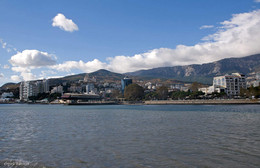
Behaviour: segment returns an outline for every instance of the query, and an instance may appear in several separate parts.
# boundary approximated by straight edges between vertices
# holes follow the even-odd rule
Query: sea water
[[[0,105],[0,167],[91,167],[95,168],[112,167],[132,168],[133,167],[153,167],[157,168],[174,167],[244,167],[246,168],[251,167],[260,168],[260,105],[161,105],[157,106],[153,105],[118,105],[84,106],[42,105],[12,104],[10,105]]]

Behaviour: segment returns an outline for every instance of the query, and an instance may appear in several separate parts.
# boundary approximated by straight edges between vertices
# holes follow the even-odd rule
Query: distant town
[[[49,104],[47,103],[56,104],[113,104],[135,102],[154,101],[165,100],[169,101],[180,100],[197,100],[232,99],[258,99],[260,96],[259,82],[260,84],[260,73],[255,73],[248,77],[238,72],[229,74],[221,76],[215,76],[213,79],[213,85],[211,86],[196,82],[189,83],[181,82],[167,83],[160,81],[156,81],[134,80],[130,77],[126,76],[120,80],[112,82],[107,82],[103,80],[99,80],[94,76],[87,73],[83,79],[76,81],[69,81],[56,84],[51,84],[49,79],[30,81],[22,81],[19,86],[19,88],[15,90],[9,89],[2,89],[0,103],[36,103]]]

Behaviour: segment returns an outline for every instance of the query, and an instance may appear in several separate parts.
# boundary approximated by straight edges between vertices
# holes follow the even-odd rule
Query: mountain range
[[[192,82],[196,81],[202,83],[208,84],[212,84],[212,80],[214,76],[218,76],[223,75],[230,73],[238,72],[248,76],[251,73],[260,71],[260,54],[255,54],[257,55],[253,55],[240,58],[228,58],[217,61],[211,63],[187,65],[183,66],[163,67],[137,71],[123,74],[112,72],[102,69],[92,73],[88,73],[89,76],[95,76],[99,81],[101,80],[109,82],[117,81],[119,82],[123,77],[128,76],[134,79],[139,80],[150,80],[165,79],[163,80],[171,79],[172,81],[176,80],[186,82]],[[80,73],[82,74],[73,75],[60,78],[50,79],[50,84],[55,85],[64,82],[83,80],[87,73]],[[4,89],[9,88],[14,88],[20,85],[16,83],[7,83],[0,88]]]
[[[245,75],[249,75],[251,73],[256,71],[260,71],[260,54],[255,54],[257,55],[253,55],[240,58],[228,58],[217,61],[211,63],[201,64],[202,65],[196,64],[183,66],[163,67],[150,69],[146,70],[142,70],[134,72],[128,73],[126,74],[133,76],[145,77],[162,78],[172,78],[178,80],[189,82],[197,81],[202,83],[211,84],[214,76],[218,76],[227,74],[237,72],[241,73]]]

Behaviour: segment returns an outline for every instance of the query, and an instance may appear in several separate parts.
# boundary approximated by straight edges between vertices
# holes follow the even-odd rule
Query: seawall
[[[221,100],[167,100],[149,101],[145,101],[144,104],[147,105],[168,105],[179,104],[181,105],[186,104],[184,105],[191,104],[224,104],[260,104],[260,100],[256,99],[251,100],[251,99],[225,99]]]

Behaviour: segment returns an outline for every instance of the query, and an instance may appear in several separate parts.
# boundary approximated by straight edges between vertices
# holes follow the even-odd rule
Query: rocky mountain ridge
[[[259,71],[260,69],[260,54],[255,54],[257,55],[246,56],[248,57],[236,58],[228,58],[217,61],[211,63],[201,64],[202,65],[197,64],[182,66],[165,67],[155,68],[147,70],[142,70],[134,72],[128,73],[127,74],[132,76],[147,77],[173,78],[177,80],[187,81],[191,82],[194,81],[211,84],[214,76],[224,75],[228,73],[231,73],[238,72],[246,75],[255,71]]]

